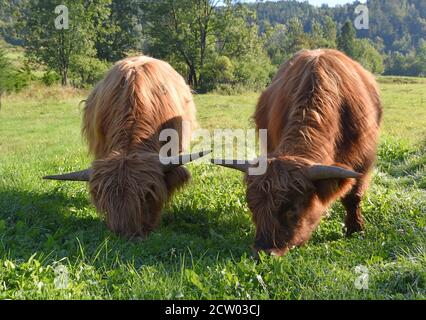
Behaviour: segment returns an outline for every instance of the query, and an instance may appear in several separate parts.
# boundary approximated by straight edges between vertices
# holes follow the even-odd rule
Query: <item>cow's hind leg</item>
[[[363,231],[365,223],[363,215],[361,209],[361,202],[368,185],[370,179],[366,176],[357,181],[357,182],[348,194],[342,198],[342,203],[346,210],[345,224],[346,228],[346,233],[348,237],[355,233]]]

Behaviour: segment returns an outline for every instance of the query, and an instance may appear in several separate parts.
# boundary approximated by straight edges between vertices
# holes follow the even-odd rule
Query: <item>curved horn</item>
[[[203,151],[195,153],[176,156],[170,157],[161,157],[159,158],[164,172],[168,172],[174,168],[187,164],[191,162],[199,159],[211,153],[212,149],[207,151]]]
[[[160,159],[162,163],[169,163],[171,164],[165,165],[163,164],[162,167],[164,172],[170,171],[172,169],[196,160],[212,152],[213,151],[202,151],[204,152],[195,153],[188,155],[182,155],[173,157],[169,157],[161,158]],[[86,169],[86,170],[59,175],[47,176],[42,179],[48,180],[67,181],[77,181],[86,182],[90,181],[90,178],[93,172],[93,169]]]
[[[228,160],[218,159],[214,159],[210,161],[212,162],[212,163],[217,165],[233,169],[240,171],[244,173],[248,173],[248,169],[253,165],[247,160]]]
[[[77,181],[86,182],[90,181],[90,178],[94,170],[90,169],[86,169],[86,170],[61,175],[47,176],[42,179],[44,179],[48,180],[69,181]]]
[[[362,174],[350,170],[335,166],[329,166],[315,165],[307,168],[308,177],[313,181],[323,180],[328,179],[338,179],[357,178],[361,178]]]

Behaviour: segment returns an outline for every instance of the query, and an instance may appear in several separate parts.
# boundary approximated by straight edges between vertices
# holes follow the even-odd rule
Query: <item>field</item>
[[[371,187],[362,205],[367,223],[366,232],[347,239],[342,232],[343,208],[339,202],[334,205],[308,245],[294,250],[281,259],[263,256],[259,264],[251,258],[250,249],[254,235],[254,229],[245,200],[245,190],[240,173],[204,164],[189,165],[193,178],[192,183],[176,196],[174,200],[165,210],[160,228],[146,240],[129,242],[118,238],[109,232],[91,204],[85,184],[46,182],[40,178],[47,174],[85,168],[91,163],[80,135],[81,107],[79,103],[86,94],[67,89],[37,87],[20,94],[6,97],[0,115],[0,299],[293,299],[426,299],[426,80],[381,78],[381,83],[385,112],[378,162]],[[252,126],[250,119],[258,94],[253,93],[237,96],[201,95],[196,97],[200,127],[212,130],[220,127],[247,128]],[[358,289],[356,281],[364,278],[364,289]]]

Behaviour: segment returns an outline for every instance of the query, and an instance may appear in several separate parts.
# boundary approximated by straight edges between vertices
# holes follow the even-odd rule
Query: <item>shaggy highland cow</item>
[[[248,205],[252,212],[256,230],[254,249],[281,256],[294,246],[299,246],[308,241],[329,205],[340,197],[347,213],[345,220],[347,235],[363,230],[364,222],[360,207],[360,203],[369,182],[369,175],[375,160],[378,136],[382,113],[382,108],[376,82],[373,76],[358,64],[339,51],[333,50],[300,51],[282,66],[272,83],[260,97],[254,117],[258,129],[268,129],[268,168],[266,174],[259,176],[246,176]],[[250,165],[233,165],[234,168],[246,172]]]
[[[89,181],[91,198],[98,211],[104,216],[108,226],[113,232],[126,237],[145,237],[158,225],[162,209],[177,188],[183,185],[190,177],[189,171],[179,166],[200,157],[206,153],[185,156],[177,156],[160,159],[159,154],[164,143],[160,142],[159,135],[163,129],[175,129],[179,134],[179,153],[188,142],[191,132],[183,133],[183,120],[188,124],[190,132],[196,124],[194,105],[191,92],[184,80],[168,63],[148,57],[142,56],[125,59],[117,63],[94,89],[87,100],[84,112],[82,133],[87,140],[90,153],[96,158],[91,169],[63,175],[46,177],[46,179],[76,181]]]

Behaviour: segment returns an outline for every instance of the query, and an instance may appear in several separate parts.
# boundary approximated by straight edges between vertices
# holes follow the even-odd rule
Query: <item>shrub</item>
[[[32,79],[32,75],[29,66],[25,64],[24,68],[18,70],[14,67],[6,56],[6,51],[0,47],[0,109],[1,107],[1,96],[5,93],[15,91],[20,91],[28,85]]]
[[[271,63],[269,58],[265,52],[261,52],[261,54],[249,54],[231,60],[228,56],[219,56],[211,59],[205,66],[203,70],[203,81],[201,91],[213,91],[224,94],[229,94],[240,93],[246,91],[256,91],[265,88],[277,70]]]
[[[259,90],[265,88],[271,80],[276,72],[276,68],[272,65],[269,58],[266,53],[263,52],[258,55],[250,55],[239,59],[235,61],[235,79],[237,83],[239,83],[246,88],[250,90]]]
[[[60,81],[60,77],[57,72],[49,70],[43,74],[42,81],[46,86],[51,86],[59,82]]]
[[[375,74],[382,74],[384,71],[384,63],[383,58],[381,55],[372,44],[370,40],[366,39],[361,39],[356,41],[356,60],[360,62],[363,67]]]
[[[72,75],[75,80],[74,85],[76,86],[83,87],[87,85],[92,85],[101,80],[104,75],[108,70],[110,66],[109,63],[90,56],[79,55],[72,58],[70,70]]]
[[[231,60],[226,56],[219,56],[217,57],[211,58],[209,62],[205,65],[202,71],[203,79],[202,87],[202,91],[210,91],[216,89],[221,86],[225,86],[232,87],[232,83],[234,79],[234,72],[235,68]]]

